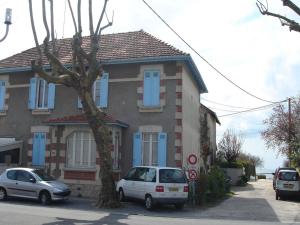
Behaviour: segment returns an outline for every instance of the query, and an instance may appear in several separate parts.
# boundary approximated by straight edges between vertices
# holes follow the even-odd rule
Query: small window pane
[[[10,170],[12,171],[8,171],[7,174],[7,178],[11,180],[16,180],[16,170]]]

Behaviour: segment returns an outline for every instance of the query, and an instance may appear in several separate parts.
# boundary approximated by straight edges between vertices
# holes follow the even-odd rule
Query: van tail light
[[[188,186],[184,186],[184,192],[188,192],[189,191],[189,187]]]
[[[164,186],[156,186],[156,190],[154,191],[159,192],[164,192]]]

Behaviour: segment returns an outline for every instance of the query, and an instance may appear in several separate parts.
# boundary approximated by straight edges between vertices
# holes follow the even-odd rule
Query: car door
[[[37,194],[38,194],[36,190],[36,183],[32,181],[36,181],[32,174],[30,172],[23,170],[18,170],[16,176],[17,186],[16,184],[18,196],[32,198],[37,198]]]
[[[142,167],[138,167],[135,174],[132,182],[132,186],[131,188],[133,192],[133,196],[134,198],[143,200],[145,197],[145,177],[147,169],[148,168]]]
[[[16,190],[17,192],[16,187],[17,183],[16,178],[16,172],[18,171],[14,170],[9,170],[6,172],[6,176],[4,182],[4,186],[6,187],[7,193],[8,196],[12,196],[16,195]]]
[[[133,179],[136,172],[136,168],[131,168],[133,169],[130,169],[127,175],[123,178],[124,180],[122,187],[124,192],[125,196],[131,198],[133,197],[133,192],[132,188],[133,184]]]

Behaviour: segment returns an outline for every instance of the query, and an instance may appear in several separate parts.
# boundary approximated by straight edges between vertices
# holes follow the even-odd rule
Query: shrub
[[[257,179],[266,179],[266,175],[259,175],[258,174]]]

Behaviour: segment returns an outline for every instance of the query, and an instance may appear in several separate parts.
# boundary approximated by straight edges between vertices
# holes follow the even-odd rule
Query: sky
[[[299,82],[300,60],[299,54],[300,50],[299,33],[289,31],[287,27],[282,27],[278,19],[261,15],[255,4],[255,0],[164,0],[146,0],[156,11],[163,18],[196,50],[213,65],[234,82],[247,91],[263,99],[271,101],[280,101],[300,94]],[[284,158],[271,149],[267,149],[260,135],[261,130],[265,128],[262,121],[270,115],[272,108],[266,110],[229,116],[221,116],[232,112],[244,109],[238,107],[253,108],[269,104],[249,96],[228,82],[210,67],[160,21],[141,0],[108,0],[107,16],[111,19],[114,14],[113,26],[106,29],[103,33],[113,33],[143,30],[176,47],[185,52],[190,53],[200,72],[209,92],[200,96],[203,103],[217,113],[222,126],[217,126],[217,142],[226,129],[233,129],[238,133],[242,133],[244,139],[243,152],[262,157],[265,168],[272,169],[282,165]],[[28,0],[0,0],[0,40],[5,31],[4,18],[5,8],[12,8],[12,23],[7,39],[0,43],[0,60],[7,57],[25,50],[34,46],[29,17]],[[55,23],[57,38],[71,37],[74,31],[68,8],[65,12],[65,0],[54,0],[55,8]],[[41,0],[33,0],[36,25],[40,42],[44,37],[45,33],[41,21]],[[297,20],[296,15],[287,8],[283,8],[281,0],[274,0],[269,2],[269,10],[285,15]],[[82,9],[83,19],[83,34],[88,36],[87,13],[86,0],[84,0]],[[104,0],[94,0],[94,14],[95,20],[99,15]],[[228,105],[236,107],[227,107],[223,105]],[[75,5],[76,1],[70,0]]]

